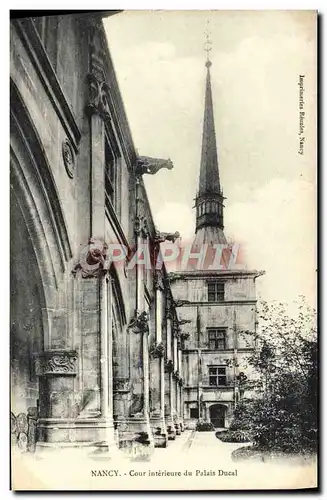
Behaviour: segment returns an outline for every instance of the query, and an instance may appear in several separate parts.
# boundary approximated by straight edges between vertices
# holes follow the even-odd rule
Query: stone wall
[[[175,301],[182,303],[178,308],[178,319],[185,324],[181,330],[188,334],[183,346],[183,377],[185,381],[184,394],[184,418],[187,426],[194,426],[198,417],[191,418],[190,408],[197,409],[200,401],[202,406],[199,417],[205,420],[210,420],[210,406],[219,403],[226,405],[225,426],[229,425],[234,407],[240,396],[238,383],[236,378],[242,371],[250,381],[254,374],[246,360],[255,347],[255,340],[253,336],[256,330],[256,303],[255,284],[256,272],[236,271],[209,273],[196,271],[190,272],[171,274],[172,291]],[[225,342],[225,348],[221,350],[212,349],[209,343],[207,328],[224,328],[226,333]],[[208,296],[207,285],[210,279],[224,283],[224,300],[217,302],[208,302]],[[226,385],[222,387],[214,387],[210,385],[209,374],[209,366],[220,366],[226,368]],[[242,397],[250,395],[250,390],[242,392]],[[252,331],[252,335],[245,333]]]

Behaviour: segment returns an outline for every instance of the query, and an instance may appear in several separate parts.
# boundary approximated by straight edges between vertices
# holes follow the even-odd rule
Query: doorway
[[[225,428],[225,422],[226,406],[225,406],[221,404],[215,404],[210,406],[210,420],[214,427],[217,428]]]

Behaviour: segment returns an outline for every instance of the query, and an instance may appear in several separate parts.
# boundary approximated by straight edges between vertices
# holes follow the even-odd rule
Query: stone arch
[[[22,98],[13,82],[11,80],[10,139],[10,211],[11,219],[10,256],[11,315],[11,357],[12,409],[14,413],[21,412],[26,413],[28,408],[37,406],[39,397],[39,383],[35,370],[35,358],[42,352],[50,347],[50,334],[54,313],[58,307],[58,290],[62,285],[67,264],[72,255],[71,248],[65,221],[51,169],[36,129]]]

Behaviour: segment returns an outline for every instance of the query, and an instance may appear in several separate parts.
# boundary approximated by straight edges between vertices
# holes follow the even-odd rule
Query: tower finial
[[[207,68],[211,68],[210,67],[212,64],[209,57],[209,53],[212,49],[212,42],[210,37],[209,24],[209,20],[207,20],[207,24],[205,32],[206,38],[205,44],[204,45],[204,49],[207,54],[206,64],[205,62],[205,64]]]

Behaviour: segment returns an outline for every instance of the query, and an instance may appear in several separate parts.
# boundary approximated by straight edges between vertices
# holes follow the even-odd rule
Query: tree
[[[276,449],[287,451],[314,450],[316,446],[317,422],[317,357],[316,314],[302,296],[297,304],[297,310],[293,317],[287,314],[285,305],[261,303],[259,311],[260,329],[258,333],[247,331],[243,332],[244,338],[255,337],[257,348],[252,355],[248,357],[248,362],[253,368],[257,374],[256,385],[256,397],[251,401],[241,401],[235,410],[233,421],[231,425],[232,429],[240,428],[249,430],[256,446],[266,449]]]

